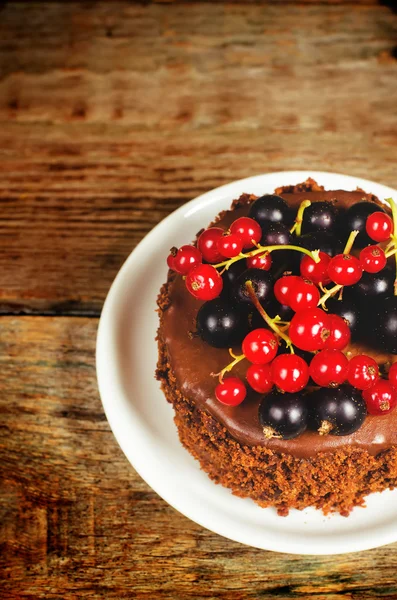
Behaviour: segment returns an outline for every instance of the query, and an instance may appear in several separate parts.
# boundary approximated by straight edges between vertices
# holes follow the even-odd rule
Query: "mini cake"
[[[194,244],[170,251],[168,279],[158,297],[160,324],[158,331],[159,356],[157,374],[167,400],[173,405],[180,440],[212,480],[230,489],[236,495],[250,498],[263,507],[274,506],[282,516],[292,508],[301,509],[310,506],[347,516],[354,506],[363,505],[366,494],[397,486],[397,374],[397,355],[396,237],[395,205],[390,198],[391,211],[369,192],[326,191],[311,179],[301,184],[276,189],[274,195],[256,196],[245,194],[233,202],[231,209],[218,215],[208,229],[200,231]]]

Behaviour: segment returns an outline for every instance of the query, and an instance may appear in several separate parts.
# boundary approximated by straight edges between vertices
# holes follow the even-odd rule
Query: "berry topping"
[[[280,223],[274,223],[267,227],[264,231],[261,240],[261,245],[265,246],[278,245],[289,245],[293,243],[293,238],[288,228],[284,224]]]
[[[293,393],[301,391],[307,385],[309,378],[309,368],[306,362],[301,357],[294,354],[282,354],[277,356],[272,363],[272,379],[277,388],[285,392]]]
[[[238,303],[251,304],[252,301],[247,289],[246,282],[251,281],[255,294],[261,304],[265,304],[270,299],[273,286],[273,279],[269,273],[260,269],[247,269],[237,280],[234,289],[234,296]]]
[[[310,376],[317,385],[324,387],[337,387],[343,383],[346,379],[348,371],[348,361],[345,355],[338,350],[325,349],[314,356],[310,364]]]
[[[380,415],[389,413],[397,406],[397,391],[391,384],[389,381],[380,378],[373,386],[363,391],[363,395],[367,408],[368,413],[372,415]]]
[[[330,349],[338,350],[342,350],[348,345],[350,341],[351,335],[349,327],[347,323],[342,317],[332,314],[328,314],[329,318],[328,325],[330,330],[330,334],[325,343],[325,348]]]
[[[173,269],[178,273],[182,275],[186,275],[193,267],[202,263],[202,256],[200,252],[196,247],[189,245],[184,245],[179,249],[174,257],[173,264]]]
[[[392,269],[386,268],[384,270],[378,273],[363,273],[362,277],[358,283],[353,287],[349,288],[347,291],[348,296],[357,299],[362,300],[362,298],[377,300],[393,294],[393,289],[395,274]]]
[[[311,281],[298,277],[297,277],[293,286],[288,295],[288,305],[296,312],[304,309],[315,308],[319,302],[320,294],[318,289]]]
[[[375,360],[367,355],[357,355],[350,359],[348,369],[347,380],[352,386],[360,390],[365,390],[373,386],[375,382],[379,379],[379,369]]]
[[[328,299],[327,306],[330,313],[340,316],[345,321],[349,328],[352,341],[354,341],[358,339],[360,333],[361,319],[361,315],[358,303],[344,297],[341,301],[334,298]]]
[[[371,239],[366,232],[366,224],[368,216],[378,211],[382,212],[382,210],[379,206],[372,202],[367,201],[363,201],[354,204],[345,212],[341,224],[346,234],[350,233],[350,231],[356,230],[360,232],[356,240],[356,246],[361,248],[372,243]]]
[[[292,439],[304,432],[307,426],[307,409],[306,404],[301,395],[295,394],[285,394],[275,391],[264,397],[259,407],[259,421],[264,433],[266,439],[276,438],[285,439]]]
[[[239,255],[242,251],[243,244],[242,239],[237,235],[233,234],[229,234],[223,236],[218,240],[217,245],[218,250],[222,257],[229,258],[233,258]]]
[[[332,434],[333,435],[347,435],[352,433],[358,429],[364,421],[366,416],[366,406],[360,392],[346,385],[343,385],[338,388],[321,388],[308,396],[308,404],[309,412],[308,425],[313,430],[317,430],[320,435]]]
[[[249,216],[256,221],[262,226],[272,223],[283,223],[287,225],[292,224],[293,218],[293,214],[286,201],[278,195],[264,195],[256,200],[251,206],[249,213]]]
[[[265,250],[263,253],[255,255],[246,259],[246,263],[248,268],[258,268],[266,271],[270,269],[272,265],[272,259],[270,253]]]
[[[224,233],[223,229],[217,227],[213,227],[203,231],[200,235],[198,239],[197,246],[202,255],[203,258],[206,262],[215,264],[223,261],[224,259],[223,255],[221,255],[218,249],[218,242]]]
[[[328,266],[332,258],[327,254],[320,251],[319,255],[320,261],[317,263],[310,257],[306,255],[302,259],[300,265],[300,271],[302,276],[316,284],[320,284],[327,285],[331,280],[328,275]]]
[[[240,217],[233,222],[230,228],[231,233],[237,235],[242,241],[243,245],[243,249],[248,249],[260,241],[262,236],[262,231],[261,227],[258,222],[248,217]]]
[[[368,216],[366,223],[366,231],[369,237],[376,242],[380,242],[387,241],[390,237],[392,233],[393,229],[393,221],[386,213],[382,212],[375,212]]]
[[[218,401],[224,404],[231,406],[236,406],[242,403],[246,396],[246,388],[242,380],[237,377],[228,377],[216,386],[215,391],[215,395]]]
[[[375,328],[373,341],[377,343],[377,345],[386,351],[395,354],[397,353],[397,296],[391,296],[391,297],[380,300],[375,304],[376,313],[375,314]]]
[[[172,252],[168,255],[167,260],[167,264],[169,268],[169,269],[174,270],[174,262],[175,254]]]
[[[274,333],[267,329],[262,328],[260,329],[256,329],[250,332],[244,339],[242,345],[242,352],[249,361],[254,364],[265,364],[271,362],[277,354],[278,348],[278,342]]]
[[[356,284],[361,278],[363,269],[359,260],[355,257],[349,254],[339,254],[332,258],[328,266],[328,277],[335,283],[343,286],[347,285],[348,286]]]
[[[217,270],[211,265],[200,264],[192,268],[186,277],[185,284],[189,292],[198,299],[203,300],[213,300],[219,296],[223,287],[223,281]]]
[[[384,251],[377,245],[367,246],[361,250],[359,259],[363,270],[369,273],[377,273],[383,269],[384,269],[387,263],[387,259]]]
[[[259,393],[263,394],[267,393],[272,389],[273,385],[271,367],[269,364],[260,365],[252,364],[247,370],[246,374],[246,378],[248,383],[253,390]]]
[[[243,311],[221,299],[217,298],[203,304],[199,310],[197,316],[197,331],[200,336],[205,342],[214,347],[221,348],[228,348],[240,344],[249,330],[248,311]]]
[[[343,245],[340,239],[339,239],[332,233],[325,231],[319,231],[300,236],[296,242],[302,247],[312,251],[318,250],[331,256],[333,256],[343,251]]]
[[[313,352],[324,348],[327,340],[330,335],[330,321],[329,316],[322,310],[318,308],[301,310],[293,316],[289,329],[289,335],[292,343],[300,349]]]
[[[388,373],[388,377],[391,384],[397,389],[397,363],[393,363],[390,368]]]
[[[338,212],[334,205],[330,202],[323,201],[312,203],[305,211],[302,226],[302,231],[304,234],[312,232],[323,231],[331,231],[334,227],[336,223],[338,215]]]
[[[274,285],[274,294],[278,302],[281,304],[289,306],[289,297],[292,290],[300,278],[297,276],[291,275],[287,275],[277,279]]]

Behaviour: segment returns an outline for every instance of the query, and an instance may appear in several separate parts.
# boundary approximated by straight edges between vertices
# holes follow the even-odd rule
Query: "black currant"
[[[252,302],[247,289],[246,282],[251,281],[255,294],[262,305],[265,305],[270,299],[272,295],[273,283],[273,278],[269,273],[260,269],[253,268],[245,270],[237,279],[233,291],[234,298],[238,303],[247,304],[252,304]]]
[[[262,227],[270,223],[283,223],[287,225],[292,225],[294,218],[294,214],[293,212],[287,203],[282,197],[275,195],[264,195],[256,200],[250,207],[249,216],[258,222]]]
[[[273,437],[284,439],[292,439],[304,432],[307,426],[307,420],[308,412],[305,400],[301,394],[296,394],[284,393],[273,391],[264,397],[259,407],[259,421],[263,429],[265,437],[269,439]]]
[[[374,304],[374,324],[373,339],[374,343],[384,351],[396,354],[397,352],[397,296],[389,296],[391,297],[385,298]]]
[[[230,293],[230,291],[234,285],[237,279],[247,268],[246,260],[242,259],[244,260],[239,260],[234,263],[222,274],[223,284],[223,292]]]
[[[348,323],[351,334],[351,340],[354,342],[361,338],[361,330],[362,318],[359,303],[347,298],[343,297],[342,301],[335,298],[332,298],[328,300],[326,305],[330,314],[335,314],[343,318]]]
[[[325,231],[320,232],[315,232],[304,234],[296,239],[295,244],[312,251],[319,250],[331,256],[335,256],[343,251],[343,244],[339,238],[334,235],[336,234]]]
[[[305,234],[312,232],[325,231],[329,232],[333,230],[337,221],[339,212],[335,206],[330,202],[315,202],[305,209],[303,216],[302,227],[302,233]]]
[[[340,221],[341,228],[344,232],[346,240],[351,231],[357,230],[361,233],[356,237],[354,245],[357,249],[375,243],[369,237],[366,232],[366,220],[369,215],[375,212],[385,212],[382,207],[379,206],[373,202],[367,201],[362,201],[352,205],[343,214]]]
[[[205,302],[198,311],[196,324],[198,333],[203,340],[210,345],[219,348],[228,348],[241,343],[245,336],[249,330],[248,311],[239,309],[218,298],[217,299]]]
[[[307,398],[309,415],[308,420],[309,429],[316,430],[322,435],[329,434],[341,436],[350,434],[357,430],[363,423],[367,413],[365,404],[360,391],[348,385],[343,385],[338,388],[321,388],[306,397]]]
[[[264,227],[261,241],[261,245],[265,246],[280,245],[289,245],[293,244],[293,237],[288,228],[282,223],[275,223]],[[271,272],[277,277],[287,266],[290,270],[296,262],[298,252],[289,250],[277,250],[271,253],[272,261],[272,265]]]
[[[347,298],[359,300],[365,300],[365,302],[377,300],[381,298],[384,298],[393,294],[393,290],[395,275],[395,271],[390,268],[386,268],[375,274],[364,272],[359,282],[352,286],[348,286],[345,291]]]

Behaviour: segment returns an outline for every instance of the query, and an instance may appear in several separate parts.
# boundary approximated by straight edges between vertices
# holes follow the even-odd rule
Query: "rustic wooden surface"
[[[96,387],[94,360],[97,319],[109,285],[123,261],[143,235],[171,211],[198,194],[230,180],[261,172],[307,168],[337,171],[370,178],[397,187],[397,16],[390,8],[366,0],[356,3],[177,3],[131,4],[126,2],[4,3],[0,5],[0,409],[0,598],[81,599],[85,598],[190,599],[300,598],[341,599],[397,598],[397,544],[363,553],[334,557],[297,557],[259,551],[228,541],[199,527],[171,509],[138,477],[119,449],[105,419]]]

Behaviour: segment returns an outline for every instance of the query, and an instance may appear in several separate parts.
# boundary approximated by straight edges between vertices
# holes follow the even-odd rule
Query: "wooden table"
[[[202,192],[229,181],[261,172],[294,169],[323,169],[364,176],[397,188],[397,15],[388,7],[366,0],[356,4],[341,2],[206,3],[52,2],[3,3],[0,9],[0,286],[1,519],[0,597],[4,599],[197,599],[293,598],[340,599],[397,598],[397,544],[361,553],[335,557],[303,557],[266,552],[239,545],[208,532],[173,510],[142,481],[122,454],[105,419],[97,389],[94,360],[98,318],[106,293],[122,262],[142,237],[171,211]]]

